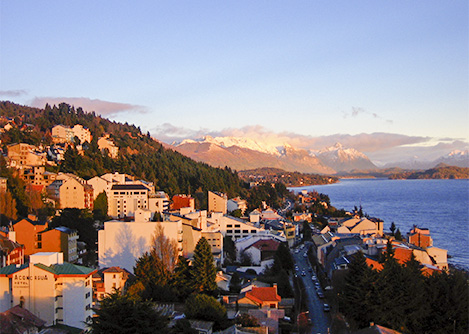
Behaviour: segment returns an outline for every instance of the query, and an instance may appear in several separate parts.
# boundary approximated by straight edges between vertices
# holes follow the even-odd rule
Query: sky
[[[132,123],[161,140],[169,141],[206,135],[256,135],[264,138],[268,135],[318,143],[342,138],[347,145],[361,141],[363,147],[376,147],[370,153],[396,148],[415,147],[424,150],[445,146],[444,150],[468,148],[469,138],[469,7],[467,0],[441,1],[255,1],[14,1],[0,0],[0,99],[42,108],[46,103],[57,104],[63,101],[100,114],[113,120]],[[379,137],[375,145],[369,144]]]

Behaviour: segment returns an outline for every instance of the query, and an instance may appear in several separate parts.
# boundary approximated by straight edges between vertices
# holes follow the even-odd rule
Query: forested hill
[[[165,191],[170,195],[181,193],[191,194],[200,197],[209,190],[226,192],[230,196],[239,195],[243,190],[244,184],[238,177],[237,173],[227,168],[223,169],[210,167],[206,164],[196,162],[178,153],[164,147],[158,142],[151,138],[149,134],[142,134],[141,129],[132,125],[114,122],[90,112],[62,103],[57,106],[46,105],[44,109],[27,107],[3,100],[0,104],[0,119],[14,118],[16,126],[9,131],[0,134],[1,144],[4,151],[7,145],[13,143],[23,142],[39,146],[52,145],[51,130],[53,126],[60,124],[73,127],[77,123],[91,130],[92,142],[84,146],[84,156],[79,156],[76,149],[67,149],[64,162],[53,171],[71,172],[86,179],[109,172],[127,173],[148,181],[154,182],[156,189]],[[117,159],[112,159],[98,150],[97,139],[105,133],[109,134],[119,148],[119,155]]]
[[[444,164],[440,164],[434,168],[423,171],[410,171],[399,173],[394,174],[389,177],[391,179],[469,179],[469,168],[460,167],[454,166],[448,166]]]

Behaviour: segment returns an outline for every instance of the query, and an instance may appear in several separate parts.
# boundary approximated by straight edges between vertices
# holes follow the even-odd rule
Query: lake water
[[[354,206],[362,206],[364,212],[370,216],[384,220],[384,229],[388,231],[392,221],[404,236],[411,229],[414,224],[420,227],[429,228],[433,241],[434,246],[448,250],[448,262],[469,269],[469,180],[399,180],[377,179],[343,179],[338,183],[330,185],[290,188],[296,192],[303,190],[314,190],[329,195],[332,205],[339,209],[353,210]]]

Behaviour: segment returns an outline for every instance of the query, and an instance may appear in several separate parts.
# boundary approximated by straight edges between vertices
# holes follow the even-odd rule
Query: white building
[[[174,216],[162,222],[155,222],[149,221],[151,213],[147,210],[137,210],[134,221],[126,222],[113,220],[104,223],[104,229],[98,232],[98,259],[100,267],[105,267],[118,266],[126,269],[132,272],[135,265],[135,261],[145,252],[150,250],[153,235],[158,224],[162,226],[166,237],[176,241],[179,254],[189,258],[192,256],[196,245],[201,236],[201,229],[195,227],[179,218]]]
[[[110,216],[118,218],[128,216],[134,216],[136,210],[140,208],[143,209],[148,209],[148,195],[149,193],[148,188],[140,184],[114,184],[109,192],[108,201],[108,213]]]
[[[233,239],[243,238],[248,236],[255,235],[259,233],[264,233],[265,230],[241,219],[236,218],[231,216],[224,215],[218,212],[213,212],[207,220],[209,223],[213,224],[218,227],[223,236],[229,236]]]
[[[240,210],[242,215],[244,215],[244,214],[247,209],[247,204],[246,200],[244,200],[238,197],[231,199],[228,200],[227,205],[227,210],[228,212],[232,212],[236,210]]]
[[[94,269],[63,262],[63,253],[37,253],[30,256],[30,263],[23,265],[11,265],[0,269],[0,293],[2,297],[0,301],[0,312],[4,312],[15,305],[23,304],[25,308],[38,317],[46,321],[46,325],[61,324],[79,328],[85,328],[84,322],[91,319],[93,313],[91,308],[92,304],[92,275],[95,271]]]

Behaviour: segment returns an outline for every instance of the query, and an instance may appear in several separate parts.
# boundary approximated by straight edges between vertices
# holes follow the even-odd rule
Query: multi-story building
[[[128,222],[114,220],[105,222],[103,229],[98,232],[98,258],[100,267],[118,266],[127,270],[132,271],[136,260],[146,251],[150,250],[153,236],[157,227],[160,223],[166,237],[176,242],[178,253],[186,257],[191,257],[194,251],[196,245],[201,236],[201,229],[194,226],[187,220],[173,215],[166,217],[163,222],[150,222],[151,212],[148,210],[137,209],[134,221]]]
[[[92,274],[97,270],[68,263],[63,261],[62,253],[38,253],[31,256],[29,264],[19,265],[11,265],[0,269],[0,306],[0,312],[10,309],[14,305],[21,305],[35,315],[46,321],[46,325],[61,324],[79,328],[85,328],[85,322],[90,320],[93,314],[92,307]]]
[[[59,208],[68,208],[89,209],[93,209],[93,188],[83,180],[73,175],[65,174],[59,174],[56,180],[47,187],[51,197],[59,202]]]
[[[108,214],[112,217],[121,218],[119,217],[134,216],[137,209],[148,209],[148,195],[149,193],[148,188],[140,184],[114,184],[109,192],[108,201]]]
[[[244,215],[244,214],[247,209],[247,204],[246,200],[244,200],[238,197],[237,197],[227,201],[227,210],[228,212],[232,212],[236,210],[240,210],[242,215]]]
[[[23,143],[19,143],[15,144],[7,145],[8,153],[8,158],[10,162],[10,166],[18,168],[22,168],[25,166],[43,166],[46,162],[46,153],[43,153],[35,146]]]
[[[20,244],[14,240],[11,240],[11,233],[8,233],[6,237],[3,233],[0,233],[0,267],[4,267],[12,264],[16,264],[20,265],[24,264],[24,245]]]
[[[38,239],[37,235],[41,232],[47,229],[48,223],[34,220],[27,218],[25,218],[20,220],[13,225],[13,230],[15,234],[16,241],[24,246],[24,255],[28,256],[36,252],[38,244]]]
[[[252,235],[256,235],[259,233],[265,233],[266,231],[260,227],[253,224],[237,218],[231,216],[227,216],[217,212],[213,212],[210,217],[207,218],[207,222],[211,223],[218,227],[223,236],[228,236],[234,239],[243,238]]]
[[[150,193],[148,199],[148,209],[153,212],[157,212],[161,213],[169,210],[170,203],[169,202],[169,196],[165,193],[162,191],[161,191],[154,193]]]
[[[215,212],[219,212],[223,214],[227,213],[227,195],[222,193],[209,191],[208,194],[208,212],[210,213]]]
[[[78,235],[77,231],[66,227],[61,226],[51,229],[47,229],[38,233],[35,237],[37,241],[35,244],[36,247],[34,252],[59,252],[63,253],[64,259],[67,262],[75,263],[78,259],[78,255],[77,246]]]
[[[33,166],[33,167],[21,169],[19,175],[24,180],[26,184],[39,185],[44,186],[48,186],[56,180],[58,174],[46,171],[44,166]]]
[[[54,142],[57,143],[73,142],[75,137],[78,137],[79,141],[80,142],[76,144],[81,144],[85,142],[91,142],[91,133],[89,129],[85,128],[81,124],[77,124],[72,128],[62,125],[57,125],[52,128],[52,137]]]

